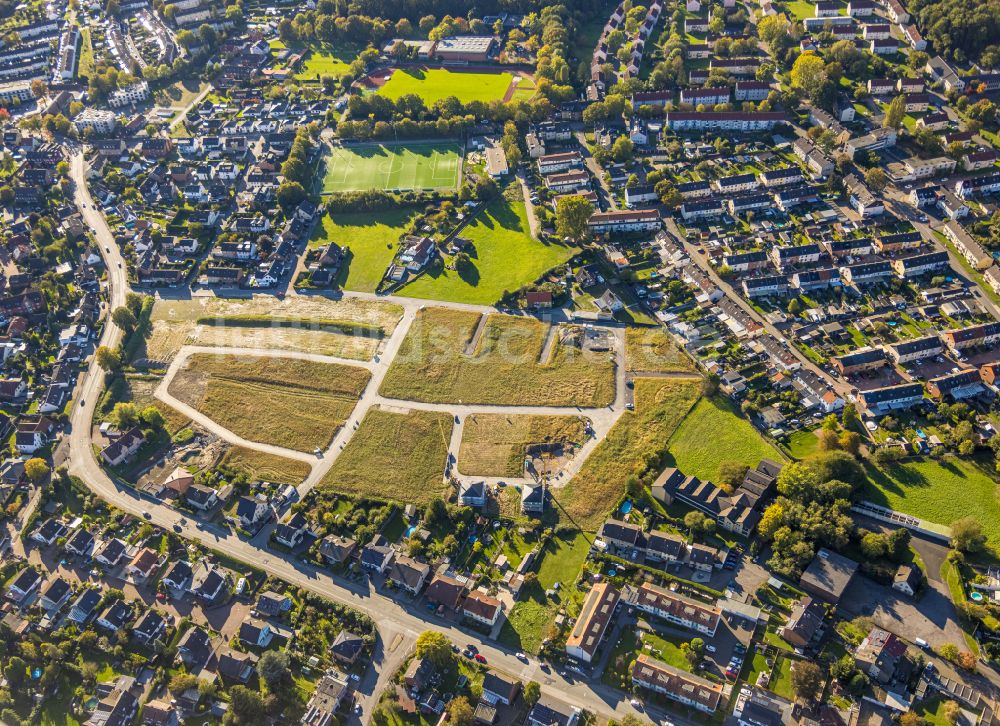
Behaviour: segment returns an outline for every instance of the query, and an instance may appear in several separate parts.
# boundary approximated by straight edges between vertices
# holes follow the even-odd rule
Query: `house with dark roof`
[[[42,576],[33,568],[29,567],[21,571],[11,584],[8,585],[6,594],[7,598],[16,604],[21,605],[31,598],[40,586],[43,580]]]
[[[319,553],[322,558],[327,564],[336,565],[342,564],[355,554],[357,548],[357,544],[354,539],[335,535],[329,535],[321,540],[320,544]]]
[[[273,514],[270,506],[265,502],[260,500],[244,496],[239,499],[236,510],[236,517],[241,527],[246,530],[251,531],[255,529]]]
[[[836,605],[851,582],[859,567],[858,563],[848,558],[821,547],[810,564],[802,574],[799,581],[799,585],[801,589],[828,603]]]
[[[83,527],[80,527],[70,536],[66,543],[65,548],[68,553],[83,556],[89,555],[93,550],[96,540],[93,534]]]
[[[204,668],[213,654],[214,647],[211,636],[202,627],[194,626],[186,631],[177,645],[177,656],[180,660],[187,667],[188,671],[196,674]]]
[[[258,657],[251,653],[243,653],[227,647],[217,655],[216,672],[226,680],[232,682],[247,683],[252,676],[256,668]]]
[[[404,555],[398,555],[391,564],[387,576],[388,580],[400,588],[415,595],[421,590],[430,573],[430,566]]]
[[[302,512],[295,512],[287,522],[279,523],[275,528],[273,532],[274,539],[279,543],[290,548],[295,548],[303,541],[308,531],[308,522],[305,516]]]
[[[894,682],[907,682],[915,664],[907,657],[907,646],[892,633],[877,627],[873,627],[855,651],[855,663],[860,670],[875,681],[883,685],[887,685]]]
[[[786,624],[778,632],[779,636],[794,647],[803,649],[807,647],[822,634],[826,612],[821,603],[808,596],[804,596],[793,606]]]
[[[82,591],[72,603],[70,609],[67,619],[75,623],[79,626],[83,626],[93,617],[102,598],[101,592],[95,589],[87,588]]]
[[[57,577],[50,581],[42,591],[39,601],[40,607],[51,614],[56,612],[64,606],[73,592],[71,584],[60,577]]]
[[[288,596],[270,591],[259,594],[256,604],[257,611],[268,616],[277,616],[291,608],[292,602]]]
[[[160,581],[166,586],[172,589],[182,591],[186,591],[190,585],[193,576],[193,572],[189,562],[182,560],[178,560],[172,563]]]
[[[569,706],[543,694],[527,714],[527,726],[576,726],[582,711],[578,708]]]
[[[96,623],[99,627],[112,632],[117,632],[126,626],[131,620],[134,613],[131,605],[123,599],[115,599],[97,618]]]
[[[267,622],[252,618],[240,624],[238,636],[241,641],[252,646],[264,648],[268,646],[273,638],[274,634],[270,626]]]
[[[339,633],[330,647],[330,653],[333,658],[343,665],[350,667],[364,650],[365,644],[362,637],[343,628]]]
[[[395,552],[383,537],[377,536],[371,543],[362,548],[360,562],[362,568],[374,573],[383,574],[393,561]]]
[[[166,629],[166,622],[162,616],[154,610],[146,610],[133,627],[131,631],[132,636],[140,642],[144,644],[148,644],[159,638]]]
[[[482,684],[482,699],[491,705],[502,704],[506,706],[512,705],[520,694],[521,684],[519,680],[506,677],[493,671],[489,671],[485,674]]]
[[[101,451],[101,458],[107,465],[117,467],[129,461],[138,451],[145,442],[145,438],[140,428],[136,426],[118,437]]]
[[[189,592],[205,603],[214,603],[218,602],[229,593],[229,574],[206,559],[202,559],[194,566]]]

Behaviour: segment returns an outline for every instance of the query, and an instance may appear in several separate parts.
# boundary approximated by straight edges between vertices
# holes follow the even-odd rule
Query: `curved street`
[[[131,488],[113,480],[98,463],[91,442],[91,426],[98,397],[104,386],[105,375],[94,357],[81,377],[67,435],[70,473],[79,477],[97,496],[135,517],[147,512],[152,523],[241,562],[247,563],[295,586],[364,612],[377,623],[380,639],[373,668],[361,686],[364,722],[369,718],[382,688],[400,665],[420,632],[430,629],[442,632],[457,644],[475,642],[491,666],[541,684],[542,692],[605,717],[619,718],[635,712],[624,694],[603,684],[568,680],[554,672],[544,673],[536,660],[525,663],[517,659],[513,652],[470,631],[462,630],[376,591],[368,585],[333,578],[327,571],[266,549],[263,542],[244,540],[223,527],[187,520],[180,512],[139,494]],[[108,271],[108,311],[124,303],[128,287],[124,262],[113,235],[100,211],[96,209],[86,185],[86,164],[80,148],[72,148],[70,163],[76,205],[94,234]],[[108,319],[98,344],[111,347],[119,345],[123,332]],[[377,399],[376,373],[365,395],[371,395],[368,407]],[[327,467],[316,465],[307,483],[318,481]],[[353,425],[344,425],[338,438],[353,430]],[[390,359],[396,352],[386,349],[382,357]],[[407,314],[415,316],[415,306],[407,305]],[[619,372],[619,387],[624,387],[624,375]],[[671,715],[674,723],[687,723]],[[331,446],[340,445],[337,437]]]

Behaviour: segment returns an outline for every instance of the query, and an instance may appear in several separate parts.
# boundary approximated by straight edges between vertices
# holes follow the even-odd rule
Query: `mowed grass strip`
[[[624,492],[627,478],[643,473],[645,467],[663,457],[670,437],[698,399],[700,392],[700,379],[640,379],[635,381],[635,411],[626,411],[609,432],[606,438],[591,454],[578,473],[564,488],[551,491],[561,520],[592,533],[607,517],[611,509]]]
[[[877,504],[941,525],[949,525],[954,521],[971,514],[980,522],[991,549],[1000,552],[1000,502],[997,481],[987,468],[990,464],[988,458],[981,463],[976,460],[965,460],[950,456],[937,460],[929,458],[911,458],[883,469],[867,466],[869,484],[864,493],[864,498]]]
[[[491,202],[479,215],[474,222],[460,232],[459,236],[471,243],[468,253],[471,259],[470,264],[458,271],[447,269],[440,263],[405,286],[400,294],[411,297],[488,305],[496,303],[506,291],[515,290],[538,279],[547,271],[567,261],[576,252],[576,248],[557,243],[544,243],[531,237],[525,203],[500,197]]]
[[[406,230],[417,210],[410,208],[384,210],[375,215],[368,213],[335,213],[323,216],[320,224],[316,227],[309,246],[320,246],[333,242],[346,249],[346,258],[339,271],[337,283],[341,288],[361,292],[374,292],[394,257],[398,240]]]
[[[401,413],[372,408],[366,415],[356,432],[319,485],[321,490],[407,503],[424,504],[444,493],[443,475],[453,423],[451,415],[443,413],[420,411]]]
[[[752,468],[756,466],[763,457],[781,462],[784,456],[765,439],[749,421],[739,415],[723,398],[701,399],[669,440],[669,449],[676,467],[686,474],[710,481],[719,481],[721,463],[735,461]]]
[[[614,363],[608,354],[586,353],[570,345],[555,342],[550,362],[541,365],[538,361],[549,327],[536,319],[495,314],[489,316],[474,353],[466,356],[465,350],[479,322],[479,313],[438,308],[425,308],[419,312],[382,383],[380,393],[389,398],[437,403],[598,407],[611,404],[615,396]]]
[[[406,94],[417,94],[428,107],[438,100],[454,96],[463,104],[478,101],[486,102],[503,99],[513,79],[513,75],[507,72],[495,73],[461,72],[444,69],[413,69],[409,70],[397,69],[386,83],[377,92],[395,101]]]
[[[626,365],[629,371],[661,372],[679,371],[684,372],[695,370],[692,360],[675,344],[666,331],[659,327],[628,327],[625,332],[625,341]]]
[[[519,476],[523,474],[523,463],[526,447],[531,444],[562,443],[570,447],[575,444],[581,444],[586,437],[583,419],[579,417],[493,414],[473,414],[465,420],[457,468],[464,474],[476,476]]]
[[[393,190],[455,189],[458,185],[461,162],[461,148],[455,143],[433,143],[389,145],[369,144],[333,147],[327,157],[322,192],[333,193],[378,189]]]
[[[295,359],[206,354],[195,354],[169,385],[171,393],[242,438],[301,451],[310,451],[317,447],[325,447],[349,415],[370,378],[370,373],[363,368]]]
[[[272,483],[296,485],[302,482],[310,472],[310,467],[303,462],[276,456],[238,446],[231,446],[224,455],[221,461],[222,465],[228,467],[245,474],[253,480],[267,481]]]

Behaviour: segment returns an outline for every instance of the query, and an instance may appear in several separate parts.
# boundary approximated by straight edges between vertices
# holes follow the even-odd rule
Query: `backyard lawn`
[[[321,224],[316,227],[310,246],[319,246],[333,241],[345,249],[346,256],[338,274],[337,285],[344,289],[362,292],[374,292],[395,255],[397,242],[415,213],[413,209],[402,208],[382,211],[375,215],[368,213],[335,213],[334,218],[324,214]]]
[[[481,212],[476,220],[460,232],[459,236],[470,243],[467,251],[472,262],[460,270],[448,270],[440,262],[403,288],[399,294],[410,297],[489,305],[496,303],[506,291],[513,291],[538,279],[547,271],[569,259],[576,252],[575,248],[553,243],[549,244],[536,240],[531,236],[525,204],[500,197],[493,201]]]
[[[787,446],[792,456],[798,459],[802,459],[810,455],[815,452],[818,446],[818,439],[814,430],[801,429],[791,434],[788,439]]]
[[[426,308],[419,311],[382,383],[380,394],[390,398],[438,403],[597,407],[610,404],[614,397],[614,365],[607,355],[586,353],[571,345],[555,342],[547,363],[538,363],[549,329],[549,325],[531,318],[494,314],[487,317],[485,326],[473,351],[466,352],[482,317],[478,313],[438,308]]]
[[[627,478],[641,474],[647,462],[654,461],[665,452],[670,437],[698,399],[700,392],[700,379],[639,379],[635,381],[635,410],[625,412],[610,431],[604,441],[593,451],[576,476],[564,488],[552,491],[554,505],[563,520],[586,531],[595,531],[624,492]]]
[[[993,476],[975,462],[949,456],[939,461],[929,458],[913,458],[885,469],[867,468],[869,483],[863,497],[876,504],[888,507],[940,525],[947,525],[960,518],[974,514],[981,523],[991,548],[1000,548],[1000,503],[997,498],[997,483]]]
[[[397,69],[377,92],[394,100],[408,94],[417,94],[428,107],[440,99],[454,96],[463,104],[478,101],[486,102],[503,99],[513,79],[513,75],[507,72],[495,73],[483,73],[456,71],[444,69]]]
[[[366,414],[357,431],[320,484],[321,489],[347,494],[421,505],[443,494],[446,487],[443,476],[452,426],[452,417],[445,413],[414,411],[407,414],[373,408]]]
[[[252,480],[259,480],[282,484],[298,485],[309,473],[311,468],[305,463],[300,461],[288,459],[237,446],[233,446],[228,449],[221,462],[222,466],[227,466],[247,475]]]
[[[718,481],[720,466],[724,461],[735,461],[754,468],[763,457],[782,461],[782,455],[759,434],[749,421],[738,416],[727,402],[720,398],[700,400],[670,439],[669,448],[675,466],[687,475],[696,476],[703,480]]]
[[[175,396],[242,438],[301,451],[311,451],[316,447],[325,447],[353,409],[371,374],[364,368],[296,359],[208,354],[194,354],[170,383],[169,390]]]

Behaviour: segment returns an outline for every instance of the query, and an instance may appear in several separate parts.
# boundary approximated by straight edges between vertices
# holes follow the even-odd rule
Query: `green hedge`
[[[353,335],[380,338],[384,337],[384,330],[379,326],[350,321],[331,319],[313,319],[286,317],[276,317],[260,315],[230,315],[228,316],[210,316],[200,317],[196,320],[197,324],[231,327],[268,327],[313,329]]]

